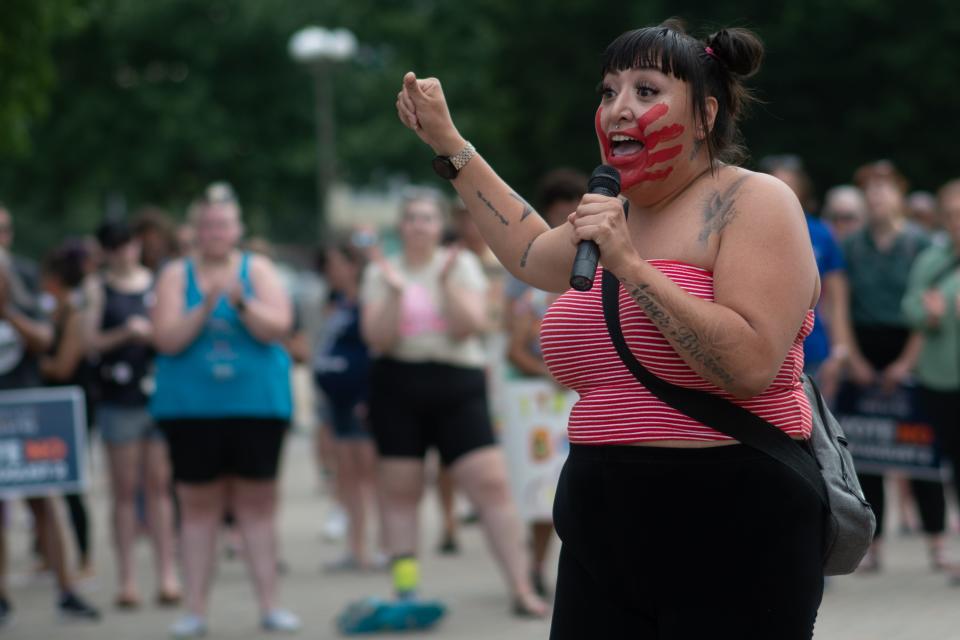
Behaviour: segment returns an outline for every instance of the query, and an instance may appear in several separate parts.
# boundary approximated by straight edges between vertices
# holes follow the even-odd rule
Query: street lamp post
[[[317,204],[317,231],[322,239],[325,235],[328,219],[329,192],[335,173],[335,138],[333,88],[330,71],[333,64],[351,58],[356,50],[356,37],[346,29],[328,30],[322,27],[310,26],[297,31],[290,39],[289,50],[292,57],[309,68],[312,75],[315,95],[315,112],[317,155],[316,178]]]

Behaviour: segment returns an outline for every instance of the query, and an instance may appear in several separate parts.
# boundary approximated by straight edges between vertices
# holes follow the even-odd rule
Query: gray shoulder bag
[[[645,368],[631,353],[623,336],[619,314],[619,280],[605,269],[603,275],[603,304],[605,320],[613,343],[621,359],[641,384],[662,401],[693,419],[733,438],[743,444],[758,449],[794,470],[819,497],[825,509],[823,571],[825,575],[843,575],[854,571],[866,553],[873,539],[876,522],[872,508],[864,498],[841,427],[829,410],[813,380],[804,375],[804,387],[812,409],[813,427],[811,438],[806,446],[792,439],[781,430],[748,410],[712,393],[677,386],[658,377]]]

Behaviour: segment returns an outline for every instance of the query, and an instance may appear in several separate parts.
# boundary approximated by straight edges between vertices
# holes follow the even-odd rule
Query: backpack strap
[[[825,507],[830,508],[824,482],[815,458],[800,445],[781,430],[752,412],[717,395],[708,392],[677,386],[658,377],[643,366],[631,352],[623,336],[619,310],[619,297],[620,283],[612,273],[604,269],[602,295],[604,314],[609,334],[621,360],[642,385],[663,402],[691,418],[733,438],[741,443],[763,452],[794,470],[817,494]]]

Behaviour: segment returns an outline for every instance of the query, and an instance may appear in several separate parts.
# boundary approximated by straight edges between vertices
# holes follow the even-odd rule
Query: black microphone
[[[571,273],[570,286],[579,291],[589,291],[592,287],[600,254],[598,245],[590,240],[579,241]],[[620,192],[620,174],[616,169],[608,165],[599,165],[593,172],[588,183],[588,193],[604,195],[610,197],[617,197]]]

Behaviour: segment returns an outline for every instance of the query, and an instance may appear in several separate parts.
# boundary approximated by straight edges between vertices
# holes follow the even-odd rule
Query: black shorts
[[[209,483],[228,475],[253,480],[271,480],[276,478],[282,444],[288,428],[288,422],[280,419],[248,418],[220,418],[216,419],[180,419],[159,421],[158,425],[166,437],[172,463],[174,479],[178,482],[192,484]]]
[[[444,464],[449,465],[466,453],[495,443],[487,402],[486,380],[484,370],[434,363],[406,363],[382,358],[374,363],[371,374],[370,422],[379,454],[384,457],[423,458],[429,446],[436,446]]]

